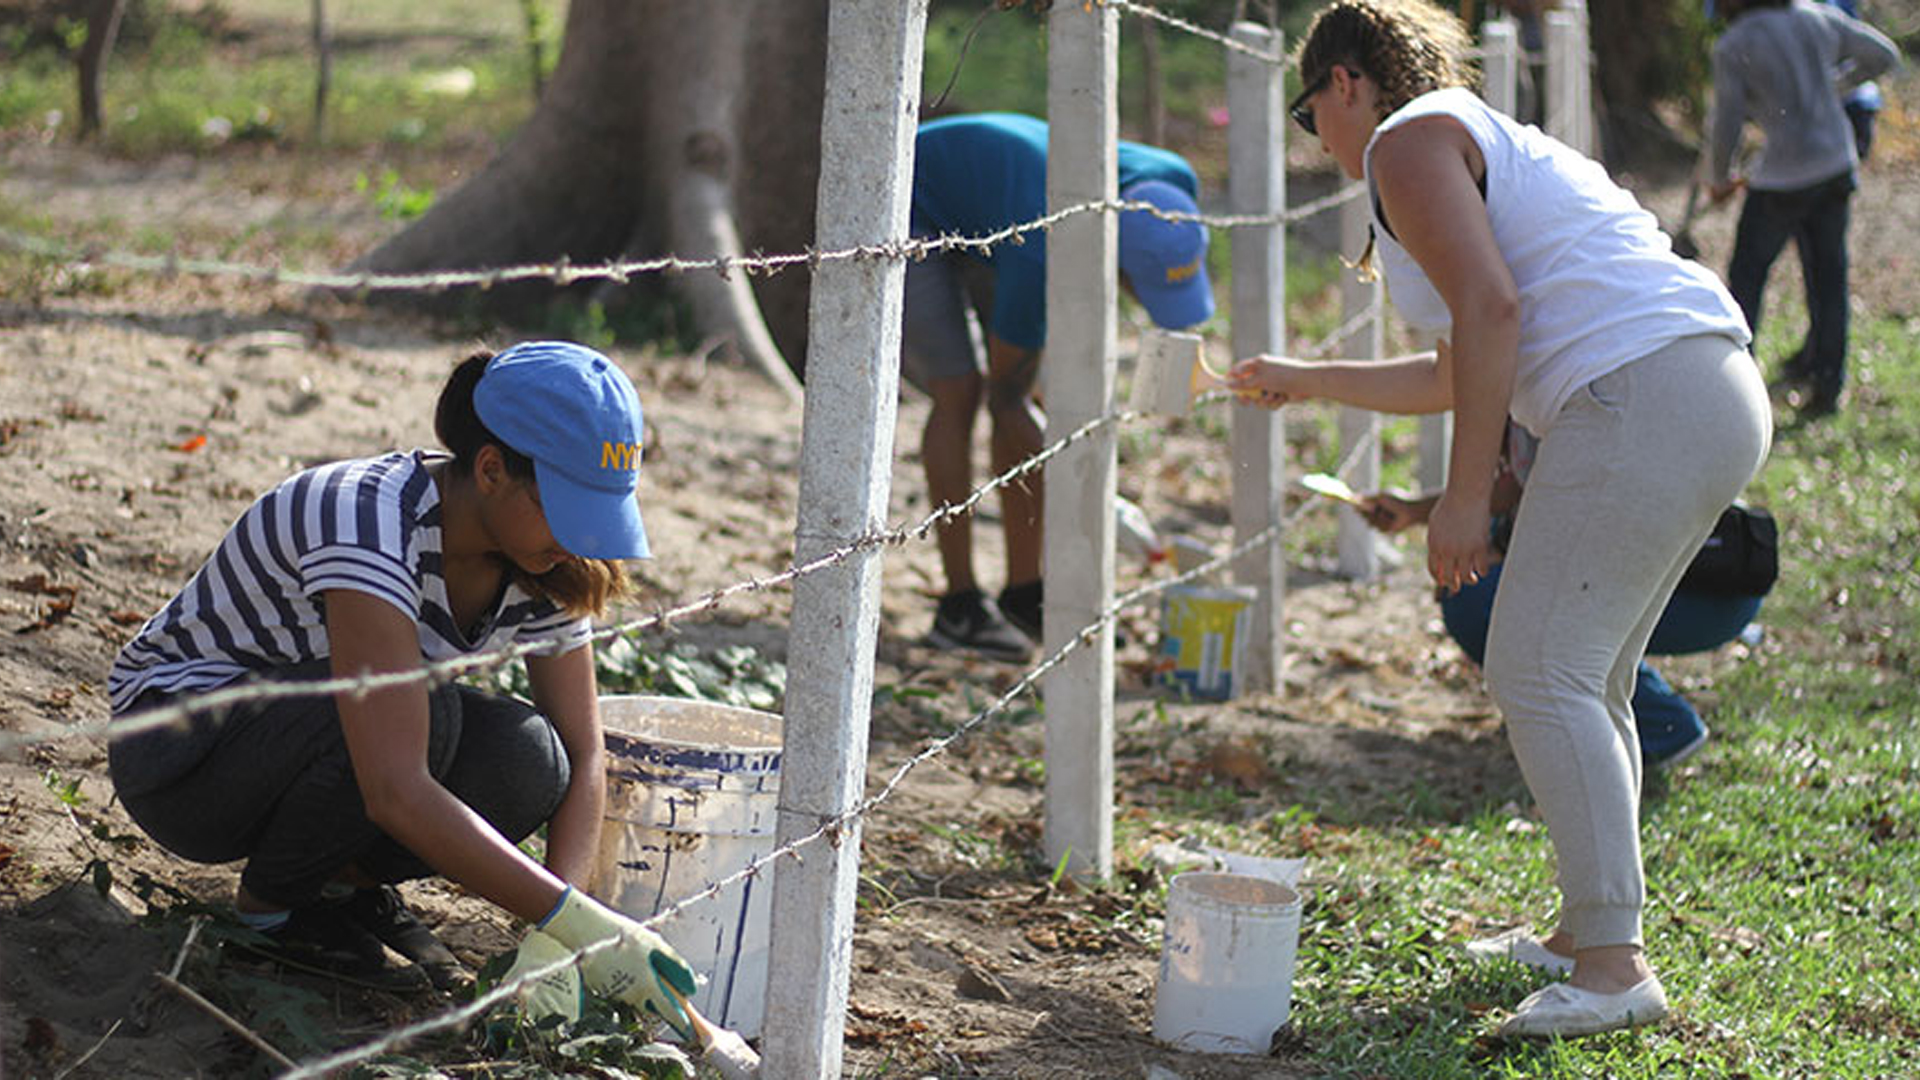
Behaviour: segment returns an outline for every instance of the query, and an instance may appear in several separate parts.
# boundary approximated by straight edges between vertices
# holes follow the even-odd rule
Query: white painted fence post
[[[886,526],[896,417],[904,264],[895,260],[827,262],[813,278],[795,561],[807,562]],[[816,241],[820,249],[840,249],[907,235],[927,0],[837,0],[830,8]],[[877,547],[795,582],[777,841],[786,844],[855,806],[864,793],[882,555]],[[841,1072],[861,833],[857,822],[828,843],[816,843],[775,865],[763,1080],[835,1079]]]
[[[1236,50],[1228,50],[1229,160],[1228,196],[1234,215],[1276,215],[1285,209],[1285,121],[1282,66]],[[1234,359],[1285,352],[1285,227],[1279,224],[1238,226],[1232,230],[1231,347]],[[1249,405],[1234,405],[1232,432],[1234,475],[1231,514],[1236,545],[1283,519],[1286,464],[1283,412]],[[1280,688],[1284,648],[1285,558],[1279,536],[1272,543],[1247,552],[1234,562],[1234,580],[1258,591],[1242,671],[1234,672],[1236,691],[1269,692]],[[1261,53],[1279,56],[1282,46],[1280,34],[1256,23],[1240,22],[1231,27],[1233,40]]]
[[[1583,153],[1589,152],[1585,137],[1588,125],[1581,120],[1583,93],[1578,89],[1585,67],[1580,57],[1580,17],[1568,10],[1555,10],[1547,13],[1545,20],[1546,81],[1545,112],[1547,133]]]
[[[1380,476],[1379,415],[1371,411],[1343,406],[1339,412],[1339,445],[1343,462],[1362,441],[1366,444],[1343,477],[1356,491],[1367,493],[1378,489]],[[1358,359],[1379,359],[1383,349],[1383,320],[1379,312],[1382,288],[1380,281],[1361,282],[1356,274],[1341,275],[1342,320],[1351,320],[1372,305],[1377,313],[1340,344],[1339,356]],[[1342,506],[1338,512],[1338,564],[1341,575],[1356,580],[1372,580],[1378,573],[1378,535],[1352,507]],[[1364,195],[1341,204],[1342,250],[1357,252],[1365,249],[1372,219],[1370,200]]]
[[[1565,0],[1566,6],[1575,16],[1574,64],[1573,89],[1581,150],[1590,156],[1598,158],[1601,151],[1598,140],[1592,97],[1592,73],[1593,57],[1589,14],[1586,0]]]
[[[1520,61],[1517,27],[1511,18],[1503,17],[1484,22],[1481,29],[1482,40],[1483,99],[1493,108],[1511,117],[1517,114],[1519,65]]]
[[[1109,623],[1041,679],[1045,708],[1045,807],[1043,844],[1050,864],[1064,859],[1075,876],[1109,877],[1112,869],[1113,727],[1114,647]],[[1047,236],[1047,342],[1042,374],[1050,442],[1115,409],[1117,217],[1103,212],[1077,214],[1054,225]],[[1067,3],[1054,6],[1049,15],[1048,80],[1048,211],[1117,196],[1118,12],[1113,6]],[[1045,580],[1043,643],[1048,656],[1063,647],[1104,612],[1113,597],[1116,439],[1111,425],[1066,449],[1046,463],[1043,549]]]

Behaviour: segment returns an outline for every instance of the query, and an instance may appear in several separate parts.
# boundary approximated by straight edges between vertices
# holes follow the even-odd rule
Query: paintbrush
[[[1323,473],[1311,473],[1299,477],[1299,483],[1306,489],[1320,495],[1349,505],[1362,510],[1366,509],[1365,503],[1351,488],[1347,483],[1335,476]]]
[[[690,1001],[671,986],[665,987],[683,1010],[688,1018],[694,1038],[703,1055],[726,1080],[758,1080],[761,1058],[738,1033],[713,1024],[700,1014]]]

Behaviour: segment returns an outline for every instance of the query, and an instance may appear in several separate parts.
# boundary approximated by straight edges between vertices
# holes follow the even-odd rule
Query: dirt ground
[[[0,748],[0,1073],[17,1078],[227,1076],[260,1071],[259,1055],[154,977],[176,969],[181,923],[143,927],[138,874],[209,904],[229,897],[235,868],[189,865],[144,842],[116,804],[104,770],[105,676],[117,647],[192,572],[231,519],[261,490],[306,464],[431,442],[429,408],[446,369],[477,341],[429,321],[232,279],[56,272],[0,298],[0,731],[43,740]],[[1048,888],[1026,861],[1036,853],[1042,794],[1027,763],[1040,758],[1041,723],[1027,708],[978,731],[920,771],[869,822],[847,1033],[850,1075],[921,1075],[1275,1078],[1301,1074],[1297,1050],[1251,1059],[1173,1053],[1150,1039],[1159,940],[1153,923],[1115,917],[1128,891]],[[1136,612],[1121,625],[1118,770],[1126,868],[1169,833],[1153,823],[1164,786],[1239,785],[1248,818],[1297,804],[1359,820],[1390,820],[1420,787],[1481,807],[1525,798],[1488,701],[1439,628],[1414,545],[1405,564],[1376,583],[1346,583],[1325,573],[1330,551],[1301,551],[1288,599],[1289,654],[1285,691],[1214,706],[1181,703],[1147,685],[1157,618]],[[642,497],[657,557],[643,568],[646,611],[789,565],[802,416],[749,371],[715,362],[614,350],[641,390],[653,429]],[[355,162],[289,164],[260,151],[132,164],[21,138],[4,144],[0,200],[77,224],[107,217],[171,230],[182,252],[265,262],[271,230],[293,225],[329,239],[292,265],[339,265],[390,228],[351,194]],[[887,552],[870,777],[878,778],[1018,677],[1017,668],[947,657],[921,645],[940,577],[929,543]],[[1916,140],[1895,96],[1880,154],[1855,204],[1856,303],[1864,310],[1915,316]],[[1124,467],[1120,484],[1167,532],[1225,542],[1229,462],[1194,422],[1167,427]],[[689,643],[740,642],[785,657],[788,592],[750,592],[673,632]],[[429,882],[407,893],[465,959],[476,964],[514,939],[489,905]],[[356,1041],[442,1004],[329,990],[334,1036]],[[927,511],[914,451],[924,401],[908,396],[898,425],[893,522],[917,522]],[[1709,265],[1725,265],[1733,213],[1707,213],[1696,228]],[[1710,705],[1712,670],[1728,656],[1668,665],[1678,684]],[[1677,220],[1684,184],[1634,180],[1665,221]],[[992,508],[976,530],[982,575],[999,583]],[[1341,872],[1332,861],[1309,866],[1307,896]],[[89,878],[96,859],[111,867],[113,889],[103,900]],[[275,1000],[263,979],[247,1003],[257,1016]],[[1122,585],[1140,581],[1144,570],[1122,560]],[[203,960],[177,969],[190,985]]]

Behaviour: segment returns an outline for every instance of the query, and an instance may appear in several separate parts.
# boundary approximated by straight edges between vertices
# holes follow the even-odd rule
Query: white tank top
[[[1522,306],[1518,362],[1510,413],[1534,435],[1544,436],[1564,403],[1581,385],[1684,337],[1717,333],[1745,345],[1752,337],[1739,308],[1716,275],[1695,262],[1677,257],[1655,218],[1609,178],[1603,166],[1531,126],[1520,126],[1462,87],[1424,93],[1382,121],[1366,151],[1368,191],[1374,192],[1370,155],[1381,134],[1418,116],[1447,115],[1462,123],[1486,160],[1484,194],[1494,237],[1517,285]],[[1376,244],[1393,308],[1421,335],[1447,336],[1452,316],[1424,272],[1392,236],[1374,196]]]

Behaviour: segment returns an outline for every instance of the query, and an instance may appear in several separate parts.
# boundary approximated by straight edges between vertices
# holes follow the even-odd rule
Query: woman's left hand
[[[1437,585],[1450,593],[1478,582],[1498,558],[1490,542],[1490,510],[1486,498],[1458,498],[1450,487],[1433,507],[1428,522],[1428,561],[1430,574]]]

